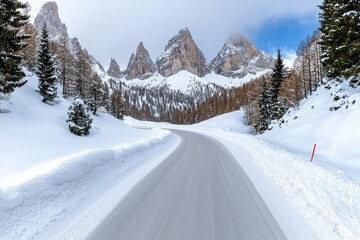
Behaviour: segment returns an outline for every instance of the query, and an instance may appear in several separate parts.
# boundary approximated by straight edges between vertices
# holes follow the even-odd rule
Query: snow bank
[[[225,145],[235,157],[246,172],[289,239],[360,239],[360,183],[348,177],[341,172],[310,163],[309,159],[296,155],[281,148],[248,135],[231,133],[215,129],[211,131],[199,131],[215,138]]]
[[[28,83],[14,92],[8,102],[1,101],[0,109],[5,109],[9,111],[8,113],[0,113],[0,144],[1,148],[0,159],[0,186],[11,184],[12,178],[16,175],[40,164],[90,149],[99,148],[108,148],[122,143],[135,141],[139,139],[148,137],[147,131],[132,128],[115,118],[104,112],[99,112],[96,117],[92,115],[93,121],[92,128],[89,135],[85,137],[76,136],[69,131],[68,126],[66,122],[68,109],[71,103],[71,99],[69,100],[59,97],[54,105],[43,104],[40,94],[36,92],[38,82],[37,77],[28,72]]]
[[[89,136],[81,137],[70,133],[66,122],[68,109],[72,100],[59,97],[53,105],[44,104],[37,90],[37,77],[27,73],[28,83],[14,92],[8,102],[1,101],[0,110],[7,110],[0,114],[0,167],[0,239],[53,239],[57,237],[61,239],[82,239],[108,213],[137,182],[163,160],[175,147],[178,140],[174,135],[167,131],[161,130],[136,129],[100,110],[96,116],[92,115],[93,121]]]
[[[164,157],[160,154],[170,153],[176,144],[176,137],[168,131],[160,130],[151,130],[152,137],[131,143],[119,145],[110,149],[103,149],[87,151],[43,164],[28,171],[21,177],[22,182],[0,189],[0,230],[2,239],[49,239],[60,234],[61,239],[65,239],[62,234],[68,235],[69,239],[75,239],[84,237],[88,231],[98,223],[121,199],[129,189],[160,162]],[[110,191],[113,198],[108,197],[107,201],[101,201],[101,205],[97,205],[96,209],[89,212],[89,206],[95,202]],[[87,221],[78,218],[86,213]],[[66,232],[53,232],[68,228]],[[68,231],[72,226],[77,231]],[[117,188],[114,194],[113,188]],[[133,177],[128,177],[133,173]]]
[[[360,181],[360,143],[359,139],[360,133],[360,95],[356,89],[349,87],[347,81],[340,83],[333,81],[321,87],[308,98],[302,101],[298,109],[291,109],[284,117],[284,124],[278,125],[274,125],[272,130],[258,137],[280,146],[299,155],[308,157],[309,159],[314,144],[317,144],[314,162],[325,167],[337,169],[354,178]]]

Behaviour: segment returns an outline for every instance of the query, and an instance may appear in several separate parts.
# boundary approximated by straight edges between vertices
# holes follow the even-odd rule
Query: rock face
[[[46,2],[41,9],[39,13],[36,17],[34,21],[34,25],[39,34],[40,33],[45,23],[49,32],[49,37],[51,41],[58,42],[62,36],[68,36],[67,28],[65,24],[61,22],[59,15],[57,3],[53,2]],[[69,42],[70,48],[73,54],[77,51],[82,48],[78,39],[76,37],[72,38],[69,38]],[[98,68],[101,72],[105,72],[105,71],[101,64],[90,54],[91,63],[94,67]]]
[[[194,41],[189,30],[186,28],[179,31],[178,35],[175,36],[170,40],[165,49],[165,52],[157,59],[156,63],[159,73],[164,76],[167,77],[177,73],[181,70],[186,70],[200,77],[204,76],[208,71],[206,64],[206,60],[202,52],[197,46]]]
[[[227,40],[220,52],[216,57],[210,64],[210,68],[217,74],[229,77],[243,77],[249,73],[256,74],[254,73],[264,70],[273,68],[274,61],[273,57],[257,49],[253,43],[240,34],[235,37],[233,37]]]
[[[67,28],[65,24],[61,22],[59,15],[58,8],[57,4],[54,2],[48,2],[44,4],[39,13],[36,17],[34,21],[34,25],[38,32],[41,33],[41,30],[44,24],[46,24],[49,32],[49,35],[50,39],[55,39],[59,38],[62,34],[67,34]]]
[[[142,42],[141,41],[137,48],[136,53],[131,55],[126,71],[126,80],[130,80],[135,78],[146,79],[153,75],[154,72],[156,72],[156,67],[152,60],[151,60],[150,56],[148,52],[145,48]]]
[[[115,59],[111,58],[109,69],[108,68],[107,73],[110,77],[111,76],[115,78],[121,78],[122,76],[122,74],[119,66]]]

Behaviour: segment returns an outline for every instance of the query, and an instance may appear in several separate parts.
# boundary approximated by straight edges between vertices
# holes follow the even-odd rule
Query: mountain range
[[[255,75],[260,72],[263,72],[272,68],[274,61],[273,57],[266,53],[261,51],[248,39],[241,35],[230,38],[226,41],[223,47],[214,59],[208,64],[202,52],[193,39],[188,27],[180,30],[178,34],[171,38],[165,48],[164,52],[154,62],[151,58],[148,51],[142,42],[140,42],[135,52],[130,56],[127,68],[122,71],[114,58],[111,59],[109,68],[106,72],[100,63],[92,56],[92,60],[93,66],[99,70],[102,76],[107,76],[124,81],[136,79],[144,80],[159,74],[165,78],[176,74],[184,70],[199,77],[203,77],[209,74],[213,74],[225,77],[224,80],[234,78],[242,78],[248,75]],[[59,16],[58,7],[55,2],[47,2],[43,6],[39,13],[34,20],[34,26],[39,32],[45,23],[49,31],[50,38],[54,41],[58,41],[61,35],[68,35],[66,26],[61,20]],[[69,38],[69,44],[73,50],[81,46],[77,38]]]

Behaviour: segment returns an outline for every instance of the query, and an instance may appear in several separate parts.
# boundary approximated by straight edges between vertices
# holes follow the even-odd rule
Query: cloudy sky
[[[300,41],[313,32],[318,26],[317,18],[318,10],[317,6],[322,0],[201,0],[75,0],[56,0],[59,7],[60,18],[67,26],[70,37],[78,37],[82,45],[107,68],[111,57],[116,58],[122,69],[126,66],[130,56],[140,41],[143,41],[151,56],[154,61],[163,51],[169,39],[176,34],[181,28],[188,27],[192,34],[195,41],[204,54],[209,63],[220,50],[230,33],[239,32],[252,40],[259,49],[273,54],[277,48],[283,49],[285,54],[291,56],[291,52],[295,51]],[[33,20],[43,4],[48,1],[42,0],[28,0],[32,8],[31,16]]]

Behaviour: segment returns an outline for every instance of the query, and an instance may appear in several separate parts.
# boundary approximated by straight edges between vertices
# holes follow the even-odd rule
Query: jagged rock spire
[[[115,78],[121,78],[122,76],[122,74],[119,66],[115,59],[111,58],[109,69],[108,68],[107,73],[110,77],[111,76]]]
[[[186,70],[200,77],[205,75],[208,71],[206,65],[206,60],[202,52],[197,46],[194,41],[189,30],[186,28],[179,31],[178,35],[175,36],[170,40],[165,49],[165,52],[157,59],[156,63],[159,73],[166,77],[174,74],[182,70]]]
[[[129,60],[128,66],[126,70],[126,79],[130,80],[136,78],[145,79],[150,77],[155,71],[156,73],[156,67],[152,60],[151,60],[150,56],[148,52],[145,48],[143,43],[141,41],[138,46],[135,54],[132,54]]]
[[[48,2],[44,4],[39,13],[36,17],[34,21],[34,25],[38,32],[41,32],[41,30],[44,24],[46,24],[49,32],[49,36],[51,40],[58,39],[61,35],[66,34],[67,36],[67,28],[65,24],[61,22],[61,20],[59,16],[58,6],[57,6],[56,2]]]

